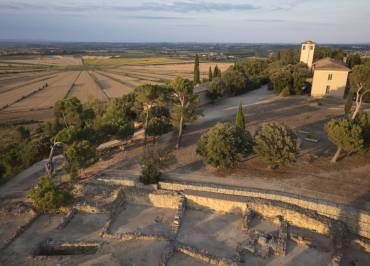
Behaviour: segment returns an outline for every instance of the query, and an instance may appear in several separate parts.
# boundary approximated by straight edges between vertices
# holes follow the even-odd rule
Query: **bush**
[[[229,94],[235,96],[243,93],[247,91],[246,90],[247,79],[244,74],[240,72],[235,70],[229,69],[222,75],[222,79],[225,84],[226,89],[228,93]]]
[[[5,167],[2,163],[1,161],[0,163],[0,184],[2,181],[4,177],[5,179],[5,175],[6,171]]]
[[[44,213],[58,210],[61,207],[69,203],[72,199],[72,195],[68,191],[59,189],[53,184],[51,180],[45,177],[41,176],[39,179],[39,184],[31,190],[29,195],[31,198],[36,208],[40,211]]]
[[[255,143],[254,150],[258,156],[260,158],[273,168],[295,162],[298,152],[296,137],[292,130],[284,124],[274,123],[263,123],[257,131],[255,137]]]
[[[20,144],[16,143],[12,143],[7,145],[0,151],[0,157],[5,168],[6,169],[5,174],[7,176],[12,176],[16,174],[26,167],[24,164],[23,154],[22,147]]]
[[[225,90],[226,85],[225,84],[223,80],[219,77],[216,77],[215,79],[214,77],[207,92],[207,96],[212,100],[214,100],[218,98],[223,97]]]
[[[362,112],[358,114],[357,119],[357,120],[363,131],[363,136],[365,149],[370,149],[370,112]]]
[[[342,149],[347,152],[356,152],[360,151],[364,149],[364,142],[363,129],[360,124],[355,121],[349,120],[351,119],[342,118],[340,119],[333,119],[325,125],[325,130],[328,136],[329,140],[337,146],[337,147]]]
[[[158,182],[161,174],[160,170],[168,167],[170,163],[174,162],[174,157],[170,151],[157,144],[149,144],[145,146],[144,152],[140,160],[140,164],[142,169],[141,171],[142,175],[140,177],[140,182],[147,184],[153,184]]]
[[[169,132],[172,128],[170,112],[169,112],[168,108],[159,106],[155,106],[150,109],[149,116],[148,126],[147,131],[147,135],[157,137],[155,136],[160,136]]]
[[[96,148],[90,144],[91,143],[85,140],[84,140],[79,142],[75,142],[70,146],[66,149],[65,154],[68,165],[67,169],[69,172],[73,170],[77,167],[78,168],[84,168],[92,164],[97,161],[98,157],[97,156]]]
[[[283,97],[286,97],[291,95],[289,87],[284,87],[286,88],[282,89],[279,95]]]
[[[205,163],[218,168],[227,169],[236,166],[242,159],[245,156],[252,153],[253,140],[249,133],[229,123],[219,123],[202,135],[198,143],[197,153],[202,156]]]

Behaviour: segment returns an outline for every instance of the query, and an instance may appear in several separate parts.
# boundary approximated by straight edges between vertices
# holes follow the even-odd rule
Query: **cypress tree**
[[[212,81],[213,77],[213,75],[212,70],[210,65],[209,70],[208,77],[209,81]]]
[[[347,97],[344,110],[346,115],[350,115],[352,107],[353,101],[354,92],[351,90],[350,90]]]
[[[193,81],[194,85],[199,84],[200,82],[200,75],[199,62],[199,58],[198,54],[196,54],[194,66],[194,77]]]
[[[221,72],[219,68],[218,69],[218,65],[216,65],[214,69],[214,73],[213,75],[214,79],[216,77],[221,77]]]
[[[239,103],[239,104],[236,116],[235,121],[236,126],[244,130],[245,130],[245,121],[244,117],[243,108],[241,103]]]

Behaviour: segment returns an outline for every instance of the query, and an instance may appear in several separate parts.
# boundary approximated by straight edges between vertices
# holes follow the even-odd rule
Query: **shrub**
[[[72,195],[68,191],[59,189],[53,184],[51,180],[45,177],[41,176],[39,179],[39,184],[31,190],[29,195],[31,198],[36,208],[40,211],[44,213],[54,211],[67,204],[72,200]]]
[[[229,123],[219,123],[202,135],[198,143],[197,153],[202,156],[205,163],[218,168],[227,169],[236,166],[242,159],[245,156],[252,153],[253,140],[249,133]]]
[[[337,146],[337,147],[342,149],[347,152],[358,152],[364,148],[364,144],[363,129],[360,124],[355,121],[350,120],[345,118],[339,119],[333,119],[325,125],[325,130],[328,136],[329,140]]]
[[[244,116],[243,107],[241,103],[240,102],[238,108],[237,113],[235,119],[235,123],[238,128],[239,126],[239,128],[244,130],[245,128],[245,120]]]
[[[362,112],[358,114],[357,119],[357,120],[363,131],[364,145],[366,149],[370,149],[370,112]]]
[[[258,156],[260,158],[273,168],[291,163],[295,161],[298,153],[298,149],[297,144],[296,137],[292,130],[284,124],[274,123],[263,123],[257,131],[255,137],[255,143],[254,150]]]
[[[226,85],[225,84],[223,80],[219,77],[214,77],[207,92],[207,96],[212,100],[214,100],[218,98],[223,97]]]
[[[5,166],[3,165],[1,161],[0,162],[0,184],[3,178],[5,178],[6,170]]]
[[[286,88],[282,89],[279,95],[283,97],[286,97],[291,95],[289,87],[284,87]]]
[[[351,113],[353,102],[354,92],[351,90],[350,90],[347,96],[347,97],[344,110],[346,115],[348,115],[348,117]]]
[[[140,182],[147,184],[153,184],[158,182],[161,174],[161,170],[166,168],[174,161],[174,157],[171,152],[167,149],[162,147],[157,144],[149,144],[145,146],[144,152],[140,160],[140,164],[142,169],[141,171],[142,175],[140,177]]]
[[[172,128],[170,113],[167,107],[156,106],[152,107],[149,113],[149,117],[150,117],[148,122],[147,135],[157,137],[155,136],[160,136],[169,132]]]
[[[240,72],[235,70],[229,69],[229,70],[225,72],[222,76],[222,80],[224,81],[227,92],[231,95],[238,95],[243,93],[247,91],[246,90],[247,79],[244,74]]]
[[[90,144],[90,142],[89,142],[85,140],[79,142],[75,142],[66,149],[65,154],[68,164],[67,170],[71,171],[77,167],[78,168],[84,168],[92,164],[97,161],[97,155],[96,148]]]

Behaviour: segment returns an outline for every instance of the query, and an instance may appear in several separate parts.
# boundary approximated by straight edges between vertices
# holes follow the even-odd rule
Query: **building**
[[[326,95],[330,95],[340,97],[344,97],[347,85],[348,75],[351,70],[345,66],[343,62],[335,60],[328,57],[317,61],[313,65],[313,69],[314,73],[311,92],[311,96],[316,97],[321,97]]]
[[[210,82],[206,82],[198,84],[194,87],[194,94],[199,95],[199,105],[201,106],[209,103],[210,101],[210,100],[207,95]]]
[[[316,43],[312,41],[306,41],[301,44],[301,49],[300,62],[307,64],[308,68],[311,69],[312,69],[313,62],[314,56],[315,47]]]

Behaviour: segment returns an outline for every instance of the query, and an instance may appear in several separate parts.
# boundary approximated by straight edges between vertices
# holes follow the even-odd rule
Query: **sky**
[[[210,0],[67,0],[0,0],[0,40],[66,41],[127,42],[211,42],[230,43],[234,42],[247,43],[298,43],[309,38],[320,43],[370,43],[370,0]]]

